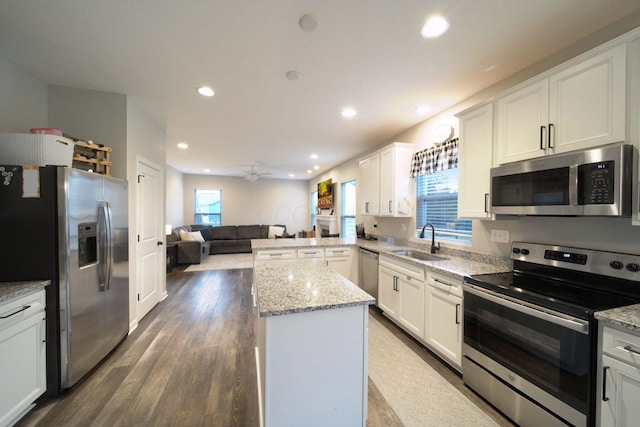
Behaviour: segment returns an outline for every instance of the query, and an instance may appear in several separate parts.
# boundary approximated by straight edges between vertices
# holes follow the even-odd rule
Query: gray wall
[[[184,197],[183,201],[184,211],[183,217],[185,224],[194,224],[194,189],[220,189],[222,193],[222,225],[280,224],[286,224],[288,233],[296,233],[308,227],[310,214],[308,205],[309,197],[307,193],[308,186],[307,181],[274,179],[261,179],[252,183],[241,177],[228,177],[220,176],[184,174]],[[175,227],[183,224],[171,224]]]
[[[34,127],[48,127],[47,106],[47,84],[26,71],[1,57],[0,58],[0,132],[27,133]]]
[[[49,127],[60,128],[64,133],[76,138],[95,142],[112,148],[111,159],[112,163],[111,176],[127,179],[127,99],[126,95],[51,85],[49,89],[49,110],[48,119]]]
[[[166,171],[166,224],[173,225],[173,227],[186,224],[184,217],[184,176],[182,173],[168,165],[167,164]]]

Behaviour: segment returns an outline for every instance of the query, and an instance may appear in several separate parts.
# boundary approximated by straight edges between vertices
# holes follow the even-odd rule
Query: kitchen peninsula
[[[261,421],[261,426],[328,425],[366,425],[367,411],[368,305],[375,303],[375,299],[324,264],[314,259],[300,260],[280,260],[256,261],[254,265],[254,296],[257,309],[256,353]]]

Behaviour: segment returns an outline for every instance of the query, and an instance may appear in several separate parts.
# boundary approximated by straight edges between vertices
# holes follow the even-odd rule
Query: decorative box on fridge
[[[74,143],[71,139],[56,135],[46,134],[14,133],[0,133],[0,164],[11,165],[29,165],[38,166],[55,165],[71,167],[73,158],[74,148]]]

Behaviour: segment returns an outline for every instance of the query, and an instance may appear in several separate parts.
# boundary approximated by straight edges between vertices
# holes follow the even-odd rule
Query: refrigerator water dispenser
[[[79,268],[81,268],[97,264],[98,260],[97,241],[97,222],[90,222],[86,223],[82,223],[78,224],[78,252]]]

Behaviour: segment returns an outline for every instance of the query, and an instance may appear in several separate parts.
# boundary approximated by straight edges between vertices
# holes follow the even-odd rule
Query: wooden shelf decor
[[[75,144],[73,158],[73,167],[79,169],[110,176],[110,165],[111,167],[110,155],[112,150],[111,147],[102,146],[94,143],[90,143],[80,140],[74,140]]]

